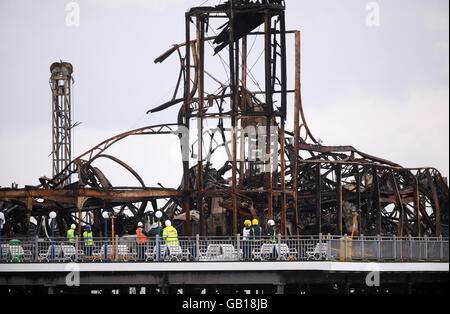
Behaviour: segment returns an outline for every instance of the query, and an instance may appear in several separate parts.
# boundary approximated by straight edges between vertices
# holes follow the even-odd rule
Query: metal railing
[[[95,262],[174,262],[185,261],[189,262],[222,261],[356,261],[391,261],[402,262],[435,261],[448,262],[449,258],[448,238],[438,237],[404,237],[400,238],[383,236],[371,237],[360,236],[356,237],[324,235],[314,236],[286,237],[279,235],[275,240],[263,237],[260,241],[253,241],[243,240],[239,234],[233,237],[201,237],[197,235],[193,237],[180,237],[175,241],[167,242],[157,236],[148,239],[143,243],[137,243],[136,236],[131,236],[108,238],[95,238],[89,243],[78,237],[73,238],[71,242],[65,238],[57,238],[53,240],[45,238],[1,239],[0,263],[80,262],[84,263]]]

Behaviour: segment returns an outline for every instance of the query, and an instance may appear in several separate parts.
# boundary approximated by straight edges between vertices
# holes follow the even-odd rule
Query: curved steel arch
[[[137,135],[150,135],[173,134],[175,131],[173,127],[179,127],[179,124],[165,124],[163,125],[159,125],[146,127],[126,132],[113,137],[106,140],[79,156],[75,159],[62,171],[47,182],[53,188],[59,187],[67,178],[77,171],[77,167],[80,166],[82,158],[88,156],[87,165],[91,163],[93,159],[95,159],[114,144],[130,136]],[[78,166],[72,169],[72,165]],[[39,188],[42,184],[38,186]]]

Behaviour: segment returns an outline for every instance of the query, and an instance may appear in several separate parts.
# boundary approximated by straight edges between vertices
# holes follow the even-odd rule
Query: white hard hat
[[[173,225],[172,224],[170,220],[167,220],[165,223],[166,227]]]
[[[75,229],[76,228],[75,224],[72,224],[71,227],[71,229]]]
[[[274,220],[269,220],[268,223],[270,226],[274,226],[275,224]]]
[[[139,227],[142,227],[143,225],[142,221],[141,223],[140,221],[138,224]]]

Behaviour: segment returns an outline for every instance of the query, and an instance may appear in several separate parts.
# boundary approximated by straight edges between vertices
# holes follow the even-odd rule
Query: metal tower
[[[71,111],[71,92],[73,80],[72,76],[73,68],[71,64],[66,62],[56,62],[51,65],[50,70],[51,73],[50,82],[52,93],[52,163],[53,161],[52,170],[53,176],[63,173],[65,178],[65,172],[69,173],[70,169],[68,167],[71,161],[71,130],[72,126]],[[64,185],[71,184],[70,175],[68,175],[63,184]]]

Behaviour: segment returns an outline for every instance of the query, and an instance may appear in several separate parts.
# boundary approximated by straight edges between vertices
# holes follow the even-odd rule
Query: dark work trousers
[[[278,245],[275,243],[271,243],[274,245],[273,248],[273,252],[271,256],[272,259],[277,259],[278,257],[278,253],[277,249]]]
[[[85,256],[92,256],[92,247],[94,246],[90,245],[85,245],[84,248],[84,252]]]
[[[137,244],[138,250],[138,257],[139,261],[143,261],[144,260],[145,248],[145,243],[139,243]]]
[[[245,260],[249,260],[250,258],[250,241],[246,240],[244,240],[243,243],[243,248],[244,258]]]

